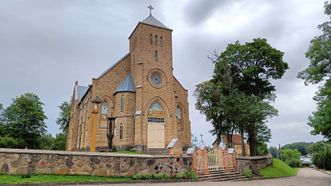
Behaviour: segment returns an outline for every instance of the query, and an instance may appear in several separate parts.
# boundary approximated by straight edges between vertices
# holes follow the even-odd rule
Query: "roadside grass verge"
[[[91,176],[61,175],[22,175],[24,176],[16,175],[0,175],[0,184],[28,184],[59,183],[93,183],[124,182],[128,182],[132,180],[131,178],[127,177],[107,177]]]
[[[289,167],[286,163],[278,159],[273,159],[273,165],[260,170],[260,174],[261,174],[263,178],[274,178],[285,177],[294,176],[297,174],[298,170],[298,169],[293,168]]]
[[[132,182],[130,183],[145,181],[196,181],[197,178],[194,172],[191,170],[187,172],[180,172],[175,175],[170,176],[166,174],[161,173],[153,174],[147,174],[137,173],[129,177],[118,177],[94,176],[72,175],[28,175],[30,174],[24,175],[0,175],[0,185],[7,184],[42,184],[40,185],[49,184],[78,184],[101,183],[113,183],[126,182],[124,183]]]

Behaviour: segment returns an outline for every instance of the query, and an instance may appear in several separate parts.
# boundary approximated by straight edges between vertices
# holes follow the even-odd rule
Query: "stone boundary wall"
[[[186,171],[191,170],[192,158],[188,156],[178,157],[174,157],[166,155],[123,154],[115,153],[102,153],[80,152],[53,151],[18,149],[4,149],[0,148],[0,174],[16,174],[20,175],[25,174],[50,174],[83,175],[106,176],[129,176],[136,173],[151,173],[149,174],[163,173],[173,175],[181,171]]]
[[[268,156],[263,156],[245,157],[238,157],[237,160],[237,165],[238,171],[242,172],[246,169],[251,169],[254,174],[259,175],[259,170],[271,165],[272,165],[272,156],[270,155],[266,155]]]

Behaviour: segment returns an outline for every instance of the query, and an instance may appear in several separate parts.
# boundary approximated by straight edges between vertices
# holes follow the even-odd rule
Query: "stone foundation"
[[[0,174],[55,174],[78,175],[112,176],[129,176],[136,173],[147,173],[151,174],[162,173],[173,175],[181,171],[187,171],[191,169],[192,159],[191,157],[174,157],[166,155],[159,156],[155,155],[137,155],[109,153],[74,152],[58,151],[27,150],[23,149],[0,149]]]
[[[272,156],[270,155],[266,155],[268,156],[263,156],[245,157],[238,157],[237,160],[237,165],[238,171],[242,172],[246,169],[251,169],[254,174],[259,175],[259,170],[272,165]]]

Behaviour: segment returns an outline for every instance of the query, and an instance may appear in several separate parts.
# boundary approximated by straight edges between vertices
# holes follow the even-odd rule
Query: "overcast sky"
[[[48,117],[47,124],[49,133],[55,134],[59,131],[55,121],[58,115],[58,105],[62,102],[71,98],[74,81],[78,80],[81,85],[89,85],[92,78],[97,76],[128,52],[128,37],[138,22],[149,16],[147,7],[150,3],[154,6],[153,15],[168,27],[173,29],[173,46],[174,74],[189,91],[190,115],[193,135],[199,136],[202,132],[205,143],[210,144],[214,139],[209,133],[211,126],[194,106],[195,102],[193,95],[195,85],[211,78],[213,66],[207,57],[213,49],[221,53],[228,44],[238,40],[243,43],[258,37],[266,38],[271,45],[285,53],[284,60],[289,63],[290,68],[281,80],[275,81],[277,97],[274,105],[279,111],[279,116],[270,121],[268,125],[272,131],[271,145],[275,145],[301,141],[314,141],[323,139],[319,136],[310,136],[311,128],[306,124],[308,116],[317,108],[312,98],[317,90],[316,86],[305,87],[302,80],[296,78],[297,73],[302,70],[309,64],[304,55],[312,38],[320,33],[316,26],[328,18],[323,14],[323,0],[182,0],[178,1],[172,0],[153,1],[147,0],[55,0],[0,0],[0,102],[7,106],[11,103],[12,99],[26,92],[32,92],[37,94],[45,105],[44,109]]]

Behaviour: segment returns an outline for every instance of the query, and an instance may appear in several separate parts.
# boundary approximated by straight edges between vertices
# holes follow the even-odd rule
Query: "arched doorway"
[[[160,103],[156,101],[152,103],[148,110],[148,139],[147,148],[165,148],[165,122],[164,115],[165,117],[165,112]]]

